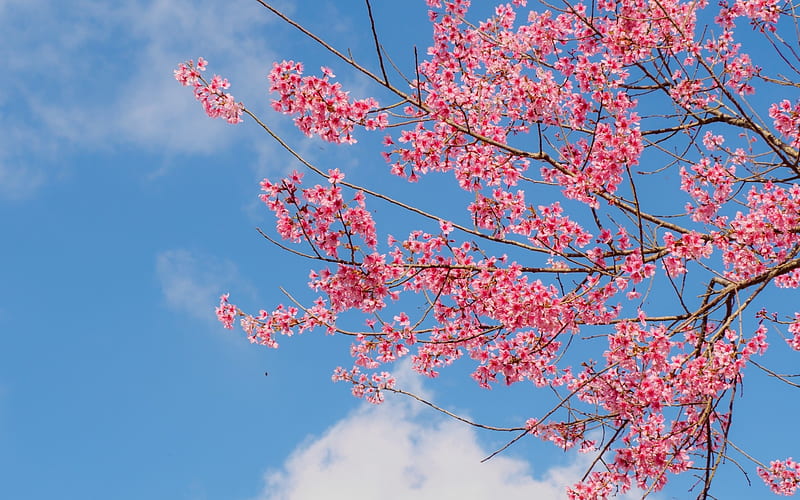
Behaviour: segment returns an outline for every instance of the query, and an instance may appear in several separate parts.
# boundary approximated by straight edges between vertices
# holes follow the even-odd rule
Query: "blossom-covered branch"
[[[491,18],[472,21],[467,0],[428,0],[434,41],[412,75],[388,75],[382,65],[380,78],[262,0],[258,0],[374,84],[387,100],[351,98],[327,66],[310,76],[299,61],[276,62],[269,74],[274,110],[292,116],[300,131],[333,143],[355,144],[356,134],[381,131],[388,171],[410,185],[433,173],[446,174],[453,182],[443,187],[470,195],[459,218],[433,213],[350,182],[344,171],[310,164],[257,117],[256,121],[319,177],[309,183],[301,172],[261,182],[261,200],[274,215],[278,244],[323,266],[311,270],[308,283],[320,296],[310,304],[294,302],[250,315],[222,297],[216,314],[229,329],[238,321],[252,342],[277,348],[277,337],[316,329],[352,337],[353,367],[335,369],[334,379],[352,384],[353,394],[379,403],[387,391],[402,392],[387,369],[392,363],[409,356],[413,370],[432,378],[455,362],[469,363],[473,381],[483,388],[524,383],[554,395],[551,409],[511,428],[595,457],[583,480],[568,489],[569,499],[602,499],[633,488],[659,492],[675,474],[695,474],[701,499],[711,496],[714,473],[728,455],[733,401],[749,367],[768,349],[800,350],[800,314],[794,301],[765,301],[764,293],[795,294],[800,285],[800,99],[787,98],[800,84],[780,75],[799,73],[800,59],[790,44],[776,43],[795,35],[795,6],[774,0],[738,0],[711,6],[706,2],[676,0],[572,2],[526,10],[525,0],[497,6]],[[175,78],[192,87],[208,113],[235,123],[249,110],[225,93],[227,80],[202,81],[205,60],[180,65]],[[758,475],[777,494],[793,494],[800,484],[798,464],[789,459],[758,465]],[[392,237],[391,221],[375,216],[373,203],[385,203],[418,221],[418,229]],[[758,38],[775,48],[774,68],[759,68],[747,46]],[[348,311],[360,313],[364,322],[353,327],[342,319]]]

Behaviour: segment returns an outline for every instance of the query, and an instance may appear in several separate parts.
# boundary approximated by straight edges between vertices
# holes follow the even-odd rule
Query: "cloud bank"
[[[280,470],[269,471],[265,477],[265,486],[257,500],[405,500],[410,499],[421,500],[460,499],[549,500],[564,499],[566,486],[578,480],[586,464],[584,459],[565,467],[553,467],[534,472],[528,462],[502,454],[485,463],[480,462],[492,451],[483,448],[475,431],[464,424],[422,410],[418,403],[390,394],[384,404],[376,406],[366,404],[349,416],[335,424],[322,435],[298,447],[285,462]],[[417,382],[414,392],[422,392]]]
[[[474,428],[439,414],[404,396],[387,393],[386,402],[380,405],[362,404],[359,409],[337,422],[321,435],[312,437],[296,448],[279,469],[267,471],[264,478],[264,486],[256,500],[441,500],[448,499],[471,500],[563,500],[566,496],[566,488],[580,480],[594,457],[589,454],[571,454],[572,460],[564,464],[531,463],[503,452],[484,463],[480,461],[495,450],[485,448]],[[401,363],[395,373],[398,385],[426,400],[432,400],[433,396],[423,384],[427,380],[412,371],[407,363]],[[642,499],[643,491],[634,488],[618,500]],[[650,493],[648,499],[659,500],[663,495]]]

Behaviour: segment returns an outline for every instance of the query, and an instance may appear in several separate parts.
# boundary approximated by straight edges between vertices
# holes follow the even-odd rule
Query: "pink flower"
[[[343,181],[346,176],[338,169],[334,169],[328,170],[328,183],[334,184]]]
[[[453,224],[447,221],[441,220],[439,221],[441,233],[445,235],[446,235],[450,234],[453,230],[454,229]]]

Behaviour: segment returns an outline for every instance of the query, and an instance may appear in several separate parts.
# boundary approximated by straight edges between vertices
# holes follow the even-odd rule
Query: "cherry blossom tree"
[[[392,364],[408,356],[413,370],[432,378],[455,362],[469,364],[473,381],[483,388],[521,383],[554,396],[551,408],[509,429],[511,443],[529,435],[593,456],[589,471],[566,492],[571,499],[607,498],[637,487],[649,495],[680,473],[696,478],[692,494],[707,499],[718,467],[730,463],[757,473],[775,494],[792,495],[800,485],[800,464],[787,457],[753,457],[729,439],[734,405],[748,404],[740,395],[746,369],[764,371],[778,384],[800,385],[757,361],[768,350],[800,351],[800,318],[797,289],[800,285],[800,47],[797,5],[790,0],[722,0],[715,6],[704,0],[590,0],[528,6],[524,0],[498,6],[487,20],[474,20],[468,0],[427,0],[433,32],[432,46],[417,56],[413,75],[400,73],[382,46],[369,1],[364,5],[375,46],[374,60],[360,61],[332,46],[267,3],[256,0],[376,87],[383,99],[353,99],[328,67],[311,73],[298,61],[276,61],[268,75],[274,110],[291,116],[300,131],[335,144],[354,145],[357,134],[382,134],[386,167],[412,189],[424,175],[452,184],[471,196],[459,217],[445,217],[348,181],[344,171],[309,162],[229,92],[227,79],[204,77],[205,59],[181,63],[174,76],[192,88],[208,115],[236,123],[249,118],[305,165],[305,171],[261,182],[261,199],[275,217],[275,230],[262,233],[272,244],[313,261],[308,284],[320,297],[310,304],[293,299],[268,311],[244,312],[223,295],[216,314],[227,329],[238,323],[253,343],[277,348],[277,337],[313,330],[350,337],[353,366],[335,368],[333,379],[351,384],[353,394],[379,404],[386,392],[406,393],[389,373]],[[388,202],[420,227],[403,236],[377,224],[370,207]],[[485,426],[426,403],[472,425]],[[783,300],[764,301],[766,292]]]

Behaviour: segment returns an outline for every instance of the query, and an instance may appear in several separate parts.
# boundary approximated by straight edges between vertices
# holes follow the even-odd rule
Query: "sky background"
[[[582,474],[586,460],[528,440],[483,465],[478,461],[506,442],[506,436],[479,433],[401,398],[375,408],[351,397],[347,386],[329,381],[334,366],[349,364],[347,341],[315,334],[281,340],[279,351],[250,345],[240,333],[224,330],[213,315],[219,294],[231,291],[237,304],[250,311],[284,302],[280,284],[306,298],[307,263],[271,247],[254,229],[271,227],[272,217],[258,201],[258,182],[266,175],[279,176],[297,165],[250,122],[235,127],[206,118],[190,91],[174,81],[172,71],[180,61],[201,56],[210,61],[210,71],[231,79],[231,93],[267,120],[313,162],[347,171],[349,179],[394,191],[401,188],[377,153],[378,134],[354,147],[334,147],[294,132],[290,120],[270,112],[266,76],[273,60],[301,59],[309,70],[329,64],[355,96],[368,96],[368,82],[358,79],[251,0],[143,0],[127,2],[86,1],[0,0],[0,59],[5,67],[6,91],[0,94],[0,335],[0,499],[89,499],[262,500],[456,498],[555,499]],[[401,367],[398,375],[405,386],[485,423],[516,426],[541,410],[527,388],[479,390],[458,366],[433,383],[420,381]],[[363,1],[319,1],[275,2],[304,25],[376,68]],[[757,408],[775,408],[766,423],[762,412],[742,412],[742,436],[758,432],[753,444],[765,459],[790,457],[799,444],[794,430],[785,426],[798,406],[791,394],[758,389],[751,395]],[[424,2],[378,2],[373,6],[382,40],[401,68],[411,70],[415,43],[423,54],[431,37]],[[745,481],[739,472],[723,476],[720,498],[754,498],[768,495],[747,463],[755,486],[741,497]],[[416,200],[447,212],[434,184],[422,182]],[[657,498],[685,498],[685,487],[660,494]]]

